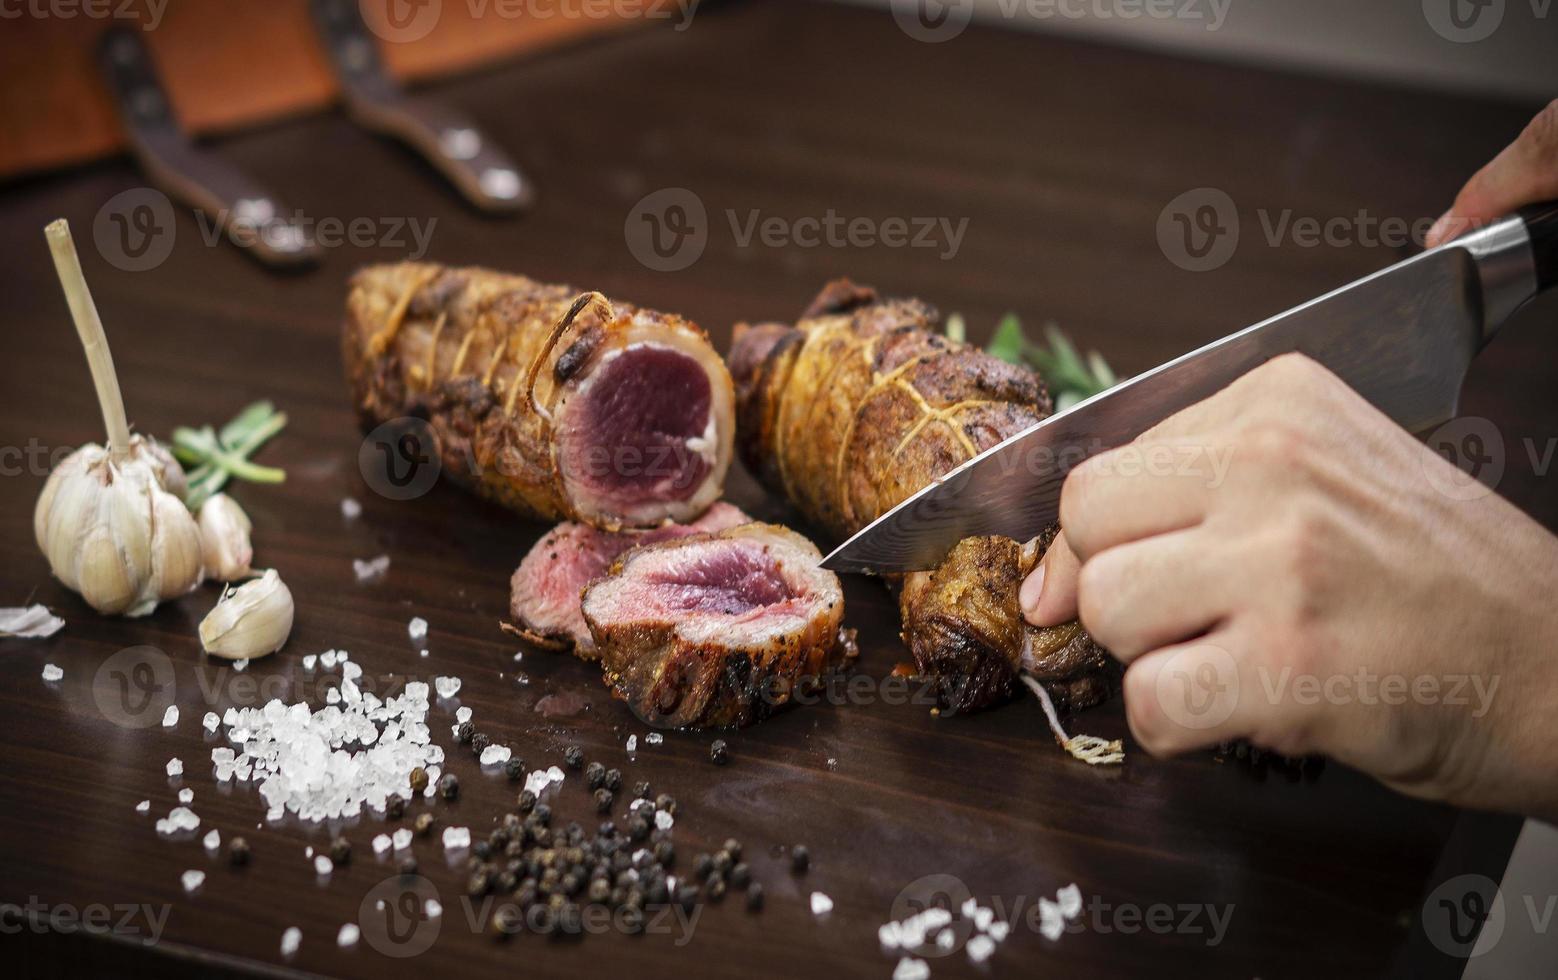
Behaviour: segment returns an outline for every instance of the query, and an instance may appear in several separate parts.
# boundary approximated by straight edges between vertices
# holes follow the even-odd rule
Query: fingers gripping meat
[[[611,302],[599,295],[477,268],[450,268],[424,262],[366,267],[352,278],[343,337],[346,368],[358,409],[370,424],[415,414],[430,420],[445,471],[487,496],[526,514],[549,519],[574,519],[608,529],[690,521],[718,498],[733,450],[733,397],[728,372],[699,328],[678,317]]]
[[[821,555],[807,539],[780,526],[750,523],[708,535],[686,537],[637,548],[620,559],[607,576],[585,591],[582,613],[601,655],[607,682],[644,722],[660,727],[745,725],[759,720],[790,701],[797,690],[846,665],[858,655],[852,631],[841,629],[844,602],[837,576],[819,567]]]
[[[564,522],[542,537],[520,563],[511,579],[511,614],[518,634],[542,647],[573,651],[584,660],[596,659],[598,654],[581,610],[581,593],[590,582],[604,575],[620,556],[635,547],[695,534],[715,532],[751,521],[738,507],[718,501],[692,524],[668,524],[650,530],[609,532],[578,522]]]
[[[1042,383],[1033,373],[942,336],[934,309],[914,300],[879,300],[872,290],[841,280],[828,285],[795,327],[773,324],[739,327],[729,361],[735,379],[741,450],[749,468],[838,540],[848,537],[942,474],[1049,415],[1053,405]],[[967,710],[1009,698],[1025,647],[1046,686],[1077,704],[1095,703],[1108,693],[1110,666],[1075,622],[1047,632],[1026,629],[1017,603],[1023,548],[1005,539],[981,539],[963,544],[940,570],[908,577],[901,598],[904,632],[921,672],[937,679],[948,706]],[[1058,665],[1075,661],[1076,669],[1060,670]]]

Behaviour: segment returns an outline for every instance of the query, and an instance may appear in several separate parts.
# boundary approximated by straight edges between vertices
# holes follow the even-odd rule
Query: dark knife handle
[[[1558,287],[1558,201],[1527,206],[1518,212],[1525,222],[1530,237],[1539,291]]]

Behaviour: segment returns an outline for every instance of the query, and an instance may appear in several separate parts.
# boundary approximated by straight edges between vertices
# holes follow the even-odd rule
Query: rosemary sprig
[[[280,468],[258,465],[248,458],[287,424],[287,416],[265,400],[250,405],[217,431],[210,426],[176,428],[173,433],[173,453],[185,468],[188,486],[185,502],[191,510],[197,510],[204,501],[221,490],[232,477],[252,482],[273,484],[285,481],[285,471]]]
[[[1116,385],[1118,378],[1101,355],[1094,350],[1082,355],[1061,330],[1051,323],[1044,328],[1046,344],[1036,344],[1029,340],[1016,314],[1007,314],[999,323],[986,349],[988,353],[1009,363],[1030,366],[1040,374],[1053,394],[1057,412]],[[962,319],[954,315],[949,321],[949,329],[955,319],[961,333]]]

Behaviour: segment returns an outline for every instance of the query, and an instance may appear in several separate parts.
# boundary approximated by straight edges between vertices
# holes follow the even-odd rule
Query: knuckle
[[[1246,456],[1258,464],[1285,469],[1292,468],[1304,460],[1309,450],[1309,437],[1300,427],[1283,419],[1269,418],[1251,422],[1241,442],[1240,448]]]
[[[1077,583],[1078,616],[1091,635],[1107,649],[1117,650],[1116,616],[1111,613],[1117,607],[1110,597],[1117,593],[1116,583],[1118,579],[1107,551],[1083,564],[1078,576]]]

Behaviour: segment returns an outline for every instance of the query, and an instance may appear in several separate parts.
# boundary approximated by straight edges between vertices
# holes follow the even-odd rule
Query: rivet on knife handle
[[[508,156],[481,133],[466,116],[436,101],[404,93],[383,67],[377,47],[356,0],[312,0],[312,12],[339,80],[348,114],[361,126],[397,138],[412,147],[452,181],[458,191],[475,205],[487,211],[512,212],[527,209],[534,200],[533,186]]]
[[[217,154],[196,147],[178,124],[140,31],[120,27],[105,32],[99,50],[99,63],[138,161],[150,180],[171,196],[202,211],[221,225],[231,241],[269,266],[296,266],[317,260],[319,250],[302,227],[282,216],[285,212],[277,198]]]

